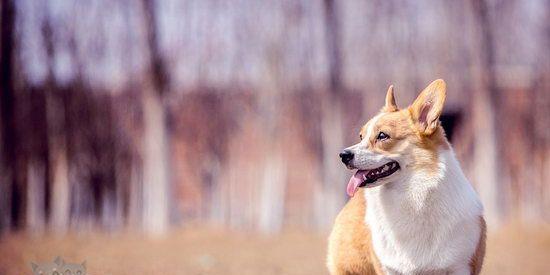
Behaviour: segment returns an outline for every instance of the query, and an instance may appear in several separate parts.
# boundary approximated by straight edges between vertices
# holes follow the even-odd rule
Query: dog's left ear
[[[395,98],[394,93],[393,85],[390,85],[388,88],[385,100],[385,105],[382,110],[382,111],[387,112],[394,112],[398,110],[398,109]]]
[[[420,132],[426,135],[431,135],[437,128],[439,124],[439,118],[442,112],[446,96],[446,83],[441,79],[437,79],[430,84],[424,89],[409,108],[413,119]]]

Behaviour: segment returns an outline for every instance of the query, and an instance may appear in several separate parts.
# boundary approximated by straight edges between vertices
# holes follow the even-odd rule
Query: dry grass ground
[[[171,232],[166,238],[150,239],[134,233],[117,234],[89,233],[76,235],[72,234],[65,237],[35,237],[22,233],[6,235],[0,239],[0,275],[31,274],[29,262],[34,261],[42,262],[49,261],[58,255],[70,262],[87,261],[88,273],[93,275],[114,274],[286,274],[327,274],[324,263],[326,239],[326,235],[295,231],[269,237],[240,232],[230,232],[199,227],[182,229]],[[550,228],[527,228],[516,226],[509,226],[489,235],[487,256],[482,274],[550,274]]]

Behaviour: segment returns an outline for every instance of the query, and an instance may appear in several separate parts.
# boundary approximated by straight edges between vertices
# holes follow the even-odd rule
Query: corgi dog
[[[483,206],[477,194],[465,176],[439,122],[446,96],[446,83],[440,79],[433,82],[423,90],[411,105],[403,109],[397,107],[392,86],[388,87],[384,108],[360,129],[360,142],[343,150],[339,156],[348,169],[357,170],[347,184],[347,193],[351,198],[338,215],[329,238],[327,263],[330,274],[479,274],[485,253],[486,224],[483,215]]]

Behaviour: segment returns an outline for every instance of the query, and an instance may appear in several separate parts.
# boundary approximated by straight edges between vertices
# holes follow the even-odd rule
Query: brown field
[[[173,231],[165,238],[149,239],[135,233],[121,233],[111,234],[101,233],[71,234],[66,237],[33,237],[28,234],[20,233],[5,235],[0,241],[0,274],[30,274],[30,261],[42,262],[49,261],[59,255],[69,262],[86,261],[89,274],[254,274],[327,274],[324,263],[326,238],[326,234],[312,233],[296,230],[273,236],[261,236],[253,233],[231,232],[201,227],[193,227]],[[550,227],[527,228],[518,226],[508,226],[490,234],[488,240],[488,250],[483,274],[550,274]]]

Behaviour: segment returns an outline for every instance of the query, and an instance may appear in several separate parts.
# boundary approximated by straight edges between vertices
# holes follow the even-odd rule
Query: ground
[[[30,261],[44,262],[50,261],[59,255],[69,262],[80,262],[85,260],[89,275],[112,274],[260,274],[327,274],[325,266],[326,234],[292,230],[279,235],[263,236],[253,233],[227,231],[201,227],[192,227],[172,231],[166,237],[151,239],[136,233],[73,233],[63,237],[51,235],[44,237],[38,237],[28,233],[13,233],[3,236],[0,240],[0,274],[31,274]],[[550,274],[550,227],[527,228],[519,226],[507,226],[507,228],[489,233],[487,255],[482,274]]]

